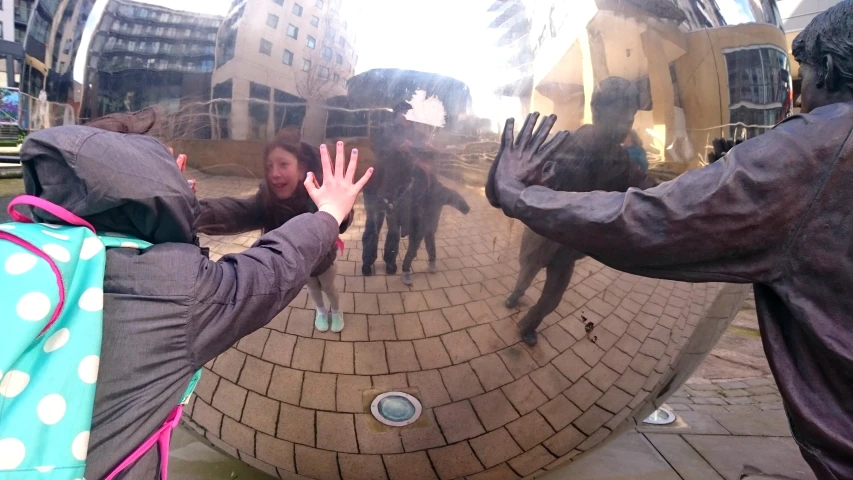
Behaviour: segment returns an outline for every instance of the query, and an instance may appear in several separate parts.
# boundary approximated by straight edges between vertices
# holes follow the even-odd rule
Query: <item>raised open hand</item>
[[[550,141],[546,141],[557,119],[556,115],[548,115],[534,132],[534,128],[539,118],[539,113],[531,113],[527,117],[518,138],[514,138],[514,119],[510,118],[506,122],[499,151],[491,168],[486,188],[486,195],[491,205],[495,207],[501,207],[497,194],[496,182],[508,179],[515,179],[527,185],[541,184],[547,182],[553,174],[553,169],[549,167],[549,160],[557,149],[569,136],[569,132],[563,131],[556,134]]]
[[[734,146],[738,145],[744,141],[742,138],[735,141],[721,138],[714,138],[712,143],[714,150],[707,155],[709,164],[714,163],[727,154]]]
[[[319,209],[332,215],[340,225],[346,218],[352,209],[357,196],[373,174],[373,168],[369,168],[360,180],[353,184],[358,161],[358,150],[353,148],[348,167],[344,170],[344,142],[337,142],[335,165],[333,170],[327,146],[322,144],[320,148],[323,176],[323,185],[319,184],[314,174],[309,172],[304,183],[307,192]]]
[[[184,154],[179,154],[176,160],[176,163],[181,173],[185,175],[187,163],[188,157]],[[187,182],[193,192],[195,193],[197,192],[196,183],[196,179],[188,179]],[[168,149],[172,155],[174,155],[174,151],[172,147],[168,147]]]

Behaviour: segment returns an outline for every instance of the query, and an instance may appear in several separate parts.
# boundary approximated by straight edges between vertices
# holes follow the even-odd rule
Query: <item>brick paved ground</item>
[[[539,345],[533,349],[520,344],[515,322],[539,295],[544,275],[540,275],[519,309],[507,310],[502,304],[515,282],[521,226],[488,206],[481,190],[452,185],[463,193],[473,210],[467,217],[446,208],[437,238],[438,273],[425,275],[426,258],[415,260],[414,286],[406,287],[397,276],[360,276],[364,214],[359,206],[355,223],[344,236],[347,248],[338,260],[338,285],[347,326],[341,334],[315,332],[312,306],[305,291],[270,323],[208,364],[189,410],[194,427],[222,450],[273,475],[324,479],[513,478],[543,473],[596,445],[618,428],[629,428],[675,374],[692,370],[737,309],[744,290],[717,285],[689,284],[647,279],[618,272],[589,259],[578,262],[572,282],[556,312],[543,321]],[[403,389],[420,399],[425,408],[420,422],[405,428],[386,428],[373,419],[365,408],[376,394],[393,389]],[[199,177],[199,196],[251,195],[258,181],[228,177]],[[244,250],[254,242],[258,234],[205,238],[214,258]],[[690,386],[678,408],[697,408],[736,398]],[[587,338],[583,323],[593,322],[595,342]],[[701,334],[690,338],[706,311]]]

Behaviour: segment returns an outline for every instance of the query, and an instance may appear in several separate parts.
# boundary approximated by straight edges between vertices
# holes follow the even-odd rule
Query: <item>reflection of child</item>
[[[412,272],[411,265],[416,256],[422,241],[426,243],[430,273],[434,273],[436,258],[435,235],[437,231],[443,206],[448,205],[467,215],[470,210],[469,205],[459,193],[441,184],[431,169],[430,163],[422,161],[415,164],[413,171],[412,187],[407,200],[409,204],[406,216],[403,220],[402,236],[410,235],[409,246],[403,264],[403,284],[412,285],[411,276]]]
[[[313,172],[322,182],[318,150],[305,143],[295,143],[279,140],[267,146],[264,158],[265,180],[254,197],[242,199],[223,198],[200,201],[201,209],[199,228],[202,233],[213,234],[233,234],[262,229],[265,233],[277,228],[298,215],[315,212],[317,208],[309,197],[303,184],[308,171]],[[315,326],[321,333],[330,329],[329,315],[331,315],[331,331],[340,332],[344,326],[344,319],[340,310],[338,293],[335,286],[336,270],[335,266],[336,252],[334,248],[328,252],[325,259],[312,273],[307,285],[310,294],[316,305]],[[345,232],[352,220],[352,212],[340,227],[340,233]],[[324,292],[329,301],[329,307],[325,305]]]

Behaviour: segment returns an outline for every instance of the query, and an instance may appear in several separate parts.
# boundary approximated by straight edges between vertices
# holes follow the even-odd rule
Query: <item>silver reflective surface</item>
[[[187,418],[214,443],[245,461],[283,478],[294,472],[312,478],[335,478],[353,457],[373,473],[398,478],[419,474],[455,478],[506,467],[521,476],[559,465],[645,418],[685,381],[720,336],[744,297],[743,287],[658,281],[626,275],[587,258],[575,262],[564,287],[544,292],[557,306],[543,311],[535,348],[521,343],[516,325],[543,296],[545,271],[519,260],[524,226],[489,207],[483,193],[486,174],[499,145],[498,131],[507,117],[521,118],[531,111],[558,114],[558,128],[572,130],[592,122],[592,98],[602,80],[617,76],[633,84],[640,101],[624,146],[661,181],[703,166],[713,137],[758,135],[792,112],[790,68],[778,12],[773,0],[443,0],[402,2],[397,0],[187,0],[179,3],[168,0],[40,0],[34,5],[24,49],[20,125],[30,131],[160,105],[167,117],[157,135],[179,153],[186,153],[202,198],[253,195],[264,178],[264,146],[275,138],[317,144],[342,140],[361,151],[362,168],[382,162],[373,147],[386,126],[398,127],[396,141],[429,147],[435,180],[457,193],[471,209],[467,214],[446,205],[423,250],[410,239],[386,235],[393,218],[377,218],[380,193],[359,203],[354,224],[343,236],[347,248],[337,259],[337,285],[347,327],[339,334],[313,330],[313,303],[304,293],[272,322],[208,365]],[[390,389],[406,390],[421,401],[425,413],[416,424],[391,431],[371,418],[371,396]],[[243,250],[259,236],[255,233],[204,237],[215,257]],[[379,461],[375,455],[412,454],[410,462]],[[372,277],[361,274],[366,255],[377,257]],[[402,119],[394,110],[404,101],[411,107]],[[409,252],[412,276],[401,276]],[[394,262],[398,272],[386,275],[386,264]],[[409,177],[384,181],[407,184]]]

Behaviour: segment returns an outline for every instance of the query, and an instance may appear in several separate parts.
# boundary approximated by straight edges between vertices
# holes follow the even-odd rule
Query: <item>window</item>
[[[318,27],[319,25],[320,20],[319,17],[315,16],[312,16],[311,23],[312,26],[314,27]]]
[[[274,29],[276,29],[278,24],[279,18],[279,17],[273,14],[268,14],[267,18],[266,25]]]
[[[321,67],[319,71],[318,75],[321,80],[328,80],[330,71],[327,67]]]
[[[340,79],[340,75],[336,73],[334,74],[333,75],[333,81],[335,84],[339,83]]]
[[[325,46],[322,50],[322,55],[325,61],[331,61],[332,57],[332,52],[331,48]]]
[[[335,30],[331,29],[327,29],[325,32],[324,38],[329,41],[333,43],[335,36]]]
[[[290,38],[297,39],[298,37],[299,29],[291,24],[289,24],[287,28],[287,36],[292,37]]]
[[[344,37],[340,37],[338,42],[340,47],[345,47],[346,45],[346,40]]]
[[[260,45],[259,52],[262,54],[269,56],[271,55],[272,46],[272,42],[269,41],[264,39],[260,39]]]
[[[272,0],[272,2],[280,6],[283,6],[284,4],[284,0]]]
[[[303,66],[302,70],[307,72],[308,71],[311,69],[311,61],[307,59],[304,59],[303,62]]]
[[[283,63],[290,66],[293,64],[294,56],[293,52],[290,51],[285,49],[282,58],[282,63]]]
[[[314,49],[316,45],[316,39],[313,37],[308,35],[306,45],[310,48]]]
[[[315,4],[316,7],[322,9],[324,5],[324,0],[317,0]]]
[[[787,53],[775,47],[761,46],[723,50],[727,69],[729,86],[731,134],[734,136],[737,122],[749,125],[772,125],[784,119],[791,113],[790,96],[792,84]],[[762,128],[747,128],[747,139],[765,132]]]
[[[298,16],[302,16],[303,11],[303,7],[300,5],[295,3],[292,8],[292,13]]]
[[[341,54],[337,54],[336,57],[336,62],[339,66],[340,65],[343,63],[343,57]]]

